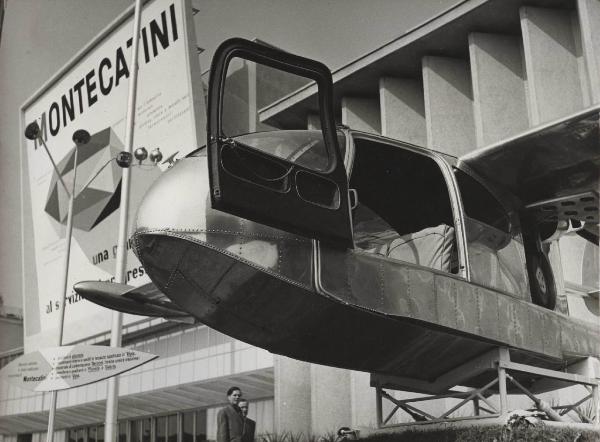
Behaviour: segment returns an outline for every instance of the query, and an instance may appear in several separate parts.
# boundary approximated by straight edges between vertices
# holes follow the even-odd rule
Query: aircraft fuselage
[[[592,325],[535,305],[526,299],[475,283],[459,275],[391,258],[357,248],[347,249],[283,231],[216,210],[211,207],[207,157],[202,152],[179,161],[152,186],[139,209],[134,237],[136,252],[152,280],[168,298],[206,324],[226,334],[276,353],[311,362],[365,371],[399,375],[421,379],[431,379],[497,345],[513,348],[516,361],[526,362],[534,358],[549,367],[559,367],[564,360],[600,354],[600,347]]]

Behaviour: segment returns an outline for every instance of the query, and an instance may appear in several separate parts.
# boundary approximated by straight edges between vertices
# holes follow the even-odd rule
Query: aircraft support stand
[[[500,415],[504,415],[508,410],[508,405],[507,382],[506,370],[498,363],[498,377],[499,393],[500,411]],[[499,348],[499,359],[511,359],[507,348]]]
[[[514,362],[512,362],[509,348],[499,347],[452,370],[431,382],[383,375],[371,375],[371,384],[376,390],[376,408],[378,428],[384,428],[393,425],[406,425],[474,419],[495,419],[504,418],[510,410],[509,403],[509,393],[527,396],[532,400],[535,408],[543,412],[553,421],[574,424],[593,424],[600,427],[600,392],[599,388],[600,372],[600,360],[593,358],[587,358],[560,371]],[[541,393],[580,384],[587,393],[574,403],[550,405],[537,397]],[[440,413],[423,410],[423,405],[437,399],[459,399],[458,403],[454,402],[452,407]],[[421,396],[404,399],[397,399],[386,390],[401,390],[405,392],[421,393]],[[400,410],[410,416],[414,422],[392,424],[392,419]],[[580,405],[591,404],[590,409],[595,411],[588,416],[581,412]],[[384,418],[384,399],[394,405]],[[450,417],[460,409],[461,417]],[[464,415],[464,410],[470,410],[469,416]]]
[[[600,385],[596,385],[592,387],[592,400],[595,405],[594,404],[595,414],[595,418],[594,423],[596,426],[600,426],[600,388],[599,390]]]

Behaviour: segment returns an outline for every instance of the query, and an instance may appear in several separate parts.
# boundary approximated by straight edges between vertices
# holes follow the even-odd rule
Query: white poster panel
[[[79,147],[73,222],[74,228],[65,316],[64,345],[110,329],[111,312],[80,298],[71,288],[75,282],[83,280],[113,280],[116,264],[118,223],[122,171],[115,161],[117,154],[124,149],[132,41],[133,17],[131,10],[106,30],[22,108],[22,125],[38,120],[45,141],[69,190],[73,181],[73,133],[80,128],[86,130],[93,136],[88,144]],[[136,117],[133,147],[145,147],[149,153],[158,147],[165,158],[183,156],[204,143],[205,109],[189,1],[183,0],[153,0],[146,3],[142,12]],[[64,267],[65,242],[68,196],[43,147],[36,142],[27,140],[22,168],[30,188],[30,207],[23,205],[24,216],[32,216],[37,293],[25,293],[26,328],[25,351],[57,345],[57,329],[59,320],[62,278]],[[147,160],[132,167],[130,231],[132,226],[136,209],[147,188],[169,163],[155,167]],[[127,257],[127,283],[137,286],[150,281],[130,247]],[[124,323],[140,320],[138,316],[125,315]]]
[[[72,388],[96,382],[125,372],[156,359],[157,355],[124,348],[90,345],[77,345],[75,346],[49,347],[26,354],[11,362],[0,370],[0,380],[5,380],[21,388],[33,391],[52,391]]]

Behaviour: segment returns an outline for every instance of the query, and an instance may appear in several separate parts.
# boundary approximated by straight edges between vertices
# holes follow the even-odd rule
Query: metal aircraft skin
[[[136,253],[156,288],[153,296],[126,285],[89,282],[76,284],[76,291],[94,302],[123,311],[180,319],[190,315],[210,327],[271,352],[314,363],[429,381],[496,346],[510,347],[513,361],[557,369],[586,356],[600,357],[599,325],[565,315],[542,240],[556,234],[559,223],[581,226],[581,235],[597,244],[599,109],[594,109],[539,128],[493,148],[458,159],[406,143],[335,126],[331,100],[331,74],[325,65],[255,43],[235,38],[224,43],[214,55],[209,92],[208,145],[179,160],[154,183],[139,208],[133,237]],[[228,137],[222,127],[223,85],[230,59],[235,56],[301,75],[318,82],[321,131],[272,131]],[[109,298],[123,295],[121,305]],[[576,207],[575,214],[560,207]]]

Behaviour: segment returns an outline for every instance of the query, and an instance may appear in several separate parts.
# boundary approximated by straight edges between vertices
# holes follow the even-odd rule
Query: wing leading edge
[[[195,318],[168,299],[163,293],[159,291],[152,282],[139,287],[135,287],[123,284],[99,281],[82,281],[74,285],[74,290],[85,299],[104,307],[126,313],[145,316],[160,317],[173,321],[191,323],[196,322]]]
[[[600,107],[594,107],[558,120],[539,126],[510,139],[473,152],[459,158],[458,167],[472,171],[494,185],[515,195],[531,215],[539,222],[574,221],[585,224],[586,239],[597,242],[597,226],[599,222],[599,200],[598,196],[600,168]]]

